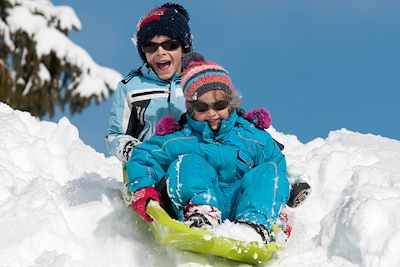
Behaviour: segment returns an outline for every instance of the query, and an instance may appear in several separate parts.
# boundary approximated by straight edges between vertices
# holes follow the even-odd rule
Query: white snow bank
[[[152,239],[146,225],[123,204],[119,194],[121,166],[115,158],[106,158],[81,141],[77,129],[64,117],[57,123],[39,121],[25,112],[15,111],[8,106],[0,103],[0,236],[0,257],[2,266],[201,266],[245,266],[215,257],[182,252],[156,244]],[[378,136],[360,134],[343,129],[331,132],[327,139],[318,138],[306,144],[300,143],[295,136],[284,135],[271,129],[273,136],[284,144],[288,162],[292,169],[301,169],[306,180],[313,186],[313,192],[305,204],[296,209],[287,210],[292,221],[293,231],[285,249],[264,266],[400,266],[400,254],[396,252],[400,244],[400,214],[397,210],[400,204],[400,142]]]
[[[344,265],[351,266],[351,262],[357,266],[400,266],[400,254],[394,252],[400,243],[400,214],[397,209],[400,205],[400,141],[394,140],[369,134],[360,134],[343,129],[331,132],[326,140],[319,138],[304,145],[291,137],[281,135],[279,139],[285,144],[288,163],[304,167],[306,171],[305,176],[313,188],[313,192],[308,201],[297,210],[291,210],[294,228],[293,238],[288,245],[288,249],[281,257],[280,265],[293,261],[291,254],[296,253],[297,260],[306,264],[310,260],[309,255],[311,251],[319,251],[332,262],[332,266]],[[320,266],[327,266],[325,260],[314,255],[312,262]],[[298,246],[306,240],[307,246]]]

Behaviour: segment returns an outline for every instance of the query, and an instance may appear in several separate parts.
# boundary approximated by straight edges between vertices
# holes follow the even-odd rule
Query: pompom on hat
[[[189,25],[188,24],[190,19],[188,13],[184,7],[178,4],[166,3],[152,10],[140,19],[136,27],[136,31],[134,36],[132,39],[133,43],[137,46],[138,52],[143,61],[146,62],[146,58],[145,54],[142,50],[142,45],[151,38],[158,35],[164,35],[179,41],[185,53],[192,51],[192,38]]]
[[[227,71],[221,66],[215,63],[206,61],[204,57],[201,54],[194,52],[186,53],[182,60],[182,64],[184,71],[181,82],[182,88],[185,94],[186,101],[196,101],[203,94],[211,90],[221,90],[229,94],[234,93],[234,88]]]

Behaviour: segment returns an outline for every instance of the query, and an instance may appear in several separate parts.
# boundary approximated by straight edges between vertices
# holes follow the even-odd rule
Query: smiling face
[[[214,110],[213,108],[209,108],[208,110],[203,112],[199,112],[193,109],[193,118],[198,121],[203,121],[207,122],[212,130],[218,130],[221,120],[226,120],[229,116],[230,104],[227,107],[221,110]],[[210,90],[200,96],[197,101],[205,103],[210,105],[222,100],[228,100],[222,90]]]
[[[161,46],[158,46],[157,50],[153,53],[149,53],[145,52],[147,62],[153,69],[159,77],[160,79],[164,80],[168,80],[176,74],[181,74],[181,62],[183,54],[182,46],[180,46],[176,49],[169,51],[165,49]],[[167,36],[162,35],[156,36],[147,41],[154,43],[162,43],[168,40],[171,40],[171,38]]]

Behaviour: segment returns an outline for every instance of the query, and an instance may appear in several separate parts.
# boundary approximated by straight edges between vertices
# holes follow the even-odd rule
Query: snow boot
[[[259,234],[261,238],[264,243],[267,244],[274,241],[274,239],[270,232],[268,230],[266,226],[262,224],[259,224],[248,221],[244,221],[240,220],[236,222],[250,227],[257,232],[258,236]]]
[[[203,228],[212,228],[217,225],[221,223],[221,212],[216,208],[212,206],[207,205],[188,204],[185,208],[185,222],[189,224],[190,227]]]
[[[290,197],[286,205],[292,208],[295,208],[301,205],[311,193],[312,189],[308,183],[303,181],[299,181],[292,185],[290,192]]]
[[[272,234],[275,235],[275,241],[281,241],[282,239],[282,243],[288,242],[287,241],[291,234],[292,228],[289,221],[289,217],[287,213],[283,210],[280,211],[279,217],[275,223],[272,228]]]

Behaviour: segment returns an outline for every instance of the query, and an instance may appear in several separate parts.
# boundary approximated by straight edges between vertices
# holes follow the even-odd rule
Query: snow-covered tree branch
[[[0,0],[0,101],[5,102],[17,109],[25,110],[36,116],[42,117],[47,114],[53,116],[57,106],[62,110],[67,106],[71,113],[80,112],[94,100],[97,104],[109,96],[110,90],[115,89],[118,81],[122,78],[119,73],[111,69],[97,65],[86,51],[68,38],[68,33],[72,30],[81,30],[81,24],[73,9],[67,6],[54,6],[50,0]]]

